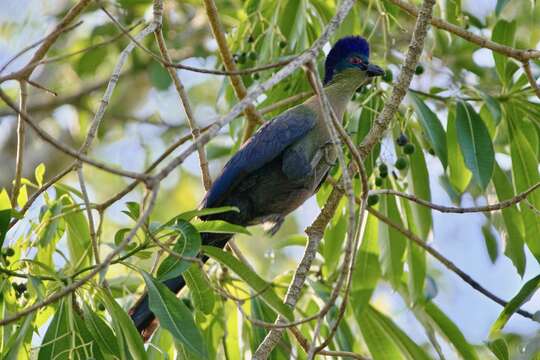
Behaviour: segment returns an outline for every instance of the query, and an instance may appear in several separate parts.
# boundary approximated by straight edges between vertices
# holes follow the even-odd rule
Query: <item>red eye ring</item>
[[[355,65],[362,64],[363,64],[363,60],[360,57],[354,56],[352,57],[351,57],[349,61],[350,63]]]

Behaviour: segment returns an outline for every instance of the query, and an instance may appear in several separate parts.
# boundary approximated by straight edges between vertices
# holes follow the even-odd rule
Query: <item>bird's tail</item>
[[[139,332],[145,341],[149,339],[158,324],[153,313],[151,311],[149,307],[149,301],[147,293],[143,294],[129,311],[129,314]],[[223,248],[232,237],[232,234],[208,233],[201,233],[202,241],[203,245],[209,245]],[[175,278],[164,281],[163,284],[167,286],[172,292],[177,293],[185,286],[185,280],[180,276]],[[203,257],[202,259],[205,263],[208,257]]]

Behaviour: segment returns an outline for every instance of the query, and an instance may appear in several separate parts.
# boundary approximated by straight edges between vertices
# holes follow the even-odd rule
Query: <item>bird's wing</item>
[[[215,181],[212,186],[208,191],[203,202],[203,207],[213,207],[218,206],[221,201],[238,182],[247,175],[260,168],[274,159],[278,156],[289,146],[309,132],[315,126],[316,120],[316,114],[311,110],[305,106],[299,105],[285,112],[262,126],[239,150],[228,162],[225,166],[221,174]]]

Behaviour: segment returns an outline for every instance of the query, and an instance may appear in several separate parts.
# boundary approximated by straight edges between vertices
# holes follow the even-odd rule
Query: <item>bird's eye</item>
[[[351,57],[349,61],[351,62],[349,63],[356,65],[363,64],[363,60],[360,57],[354,56],[352,57]]]

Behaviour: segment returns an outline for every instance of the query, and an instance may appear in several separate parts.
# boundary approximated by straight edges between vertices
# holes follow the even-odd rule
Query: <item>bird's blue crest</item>
[[[362,36],[347,36],[349,37],[344,37],[337,41],[332,48],[326,58],[325,67],[325,72],[324,85],[331,81],[337,67],[342,61],[352,54],[360,55],[368,59],[370,50],[368,42]]]

